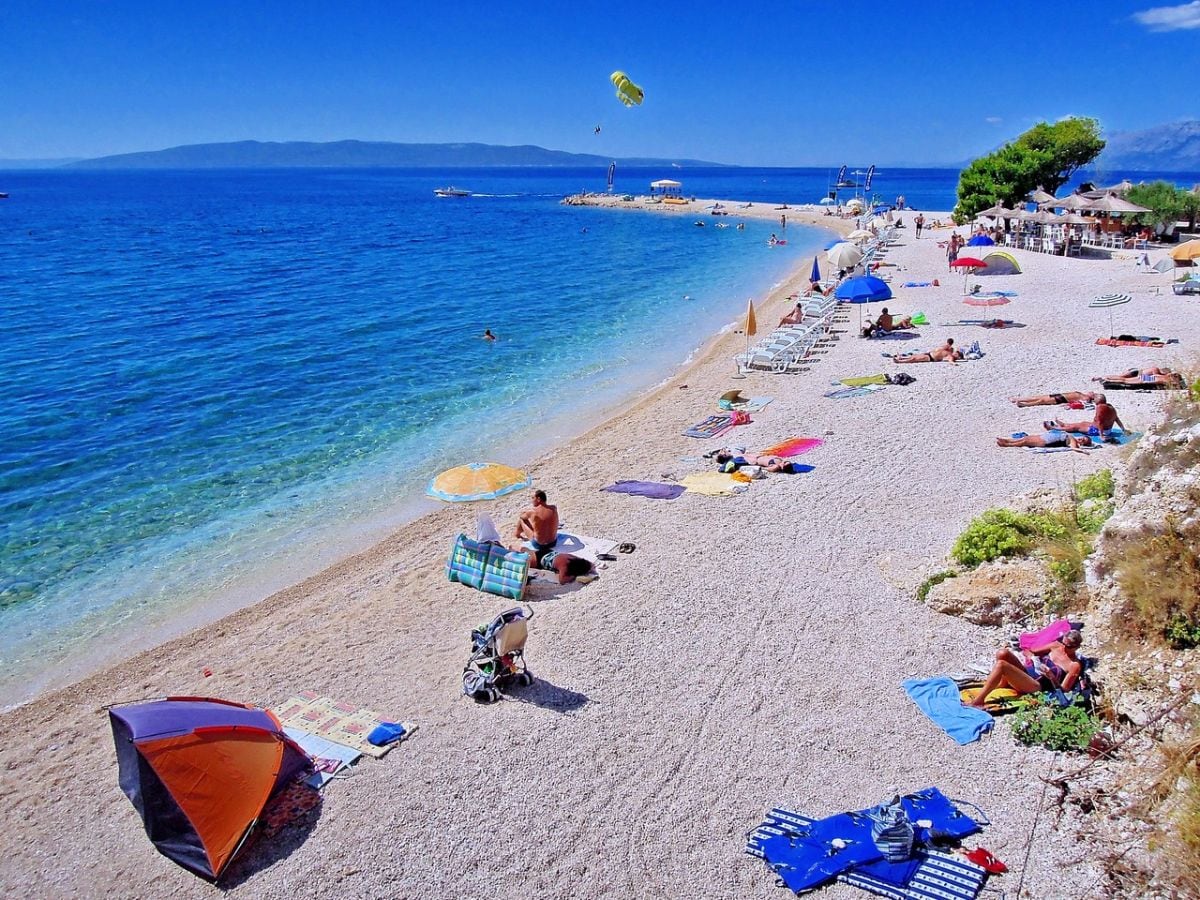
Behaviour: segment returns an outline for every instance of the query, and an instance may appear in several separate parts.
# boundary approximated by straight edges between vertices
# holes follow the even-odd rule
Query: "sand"
[[[866,342],[839,324],[839,338],[805,374],[730,380],[741,335],[723,335],[692,367],[609,422],[534,462],[530,470],[570,527],[636,545],[587,586],[534,585],[528,661],[538,683],[508,701],[482,708],[459,696],[470,628],[512,604],[445,581],[441,566],[455,534],[473,528],[477,506],[448,507],[415,522],[379,545],[250,608],[2,715],[0,888],[6,896],[211,896],[217,891],[156,853],[119,785],[104,704],[172,694],[216,695],[270,706],[306,688],[421,723],[419,733],[381,761],[367,760],[329,788],[312,830],[257,844],[235,863],[224,888],[238,897],[786,897],[762,863],[742,855],[744,836],[775,803],[818,815],[874,804],[892,792],[932,785],[984,807],[994,822],[980,841],[1017,870],[995,884],[1014,891],[1053,754],[1015,745],[1003,721],[984,741],[960,748],[922,717],[900,692],[901,679],[957,671],[987,660],[1006,635],[928,611],[912,595],[971,517],[1033,487],[1060,486],[1120,459],[1117,449],[1044,455],[995,448],[995,435],[1037,430],[1049,409],[1016,409],[1006,397],[1089,387],[1089,377],[1133,366],[1187,361],[1180,350],[1098,347],[1109,313],[1085,308],[1096,293],[1127,290],[1137,299],[1116,311],[1117,329],[1175,336],[1190,353],[1200,335],[1194,299],[1146,293],[1164,278],[1135,272],[1133,259],[1062,259],[1017,252],[1027,274],[988,283],[1021,295],[1001,312],[1029,326],[1000,332],[943,324],[980,316],[961,304],[961,277],[948,275],[938,230],[915,242],[910,228],[889,258],[901,264],[894,281],[941,279],[941,288],[897,289],[892,312],[924,311],[933,323],[911,342]],[[713,412],[718,394],[735,387],[776,401],[723,441],[758,448],[792,435],[822,436],[827,443],[802,459],[816,471],[755,482],[748,494],[659,502],[598,492],[613,479],[681,477],[705,467],[697,457],[720,444],[681,437],[683,428]],[[1097,846],[1076,841],[1074,813],[1042,812],[1023,881],[1029,897],[1099,896]],[[918,382],[849,401],[824,399],[834,378],[897,370],[880,352],[935,346],[947,337],[983,343],[980,361],[904,367]],[[1126,424],[1155,422],[1160,396],[1129,391],[1114,398]],[[763,302],[759,322],[769,326],[808,271],[804,265],[791,283]],[[508,528],[528,498],[513,495],[486,508]],[[863,896],[838,885],[821,896]]]

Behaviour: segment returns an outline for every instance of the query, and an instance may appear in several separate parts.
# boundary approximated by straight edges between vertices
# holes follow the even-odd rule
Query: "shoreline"
[[[899,689],[901,680],[961,670],[994,654],[1007,635],[931,611],[912,597],[918,583],[937,568],[970,517],[1034,489],[1061,486],[1122,459],[1118,449],[1044,455],[996,448],[995,436],[1039,424],[1043,410],[1016,408],[1007,397],[1088,387],[1090,377],[1128,366],[1177,364],[1181,349],[1200,346],[1200,322],[1185,298],[1149,295],[1131,260],[1079,260],[1017,252],[1026,272],[1003,283],[1020,295],[1004,312],[1027,326],[994,333],[952,321],[972,317],[933,237],[916,242],[909,229],[890,254],[897,280],[941,278],[942,287],[898,290],[894,312],[925,311],[931,322],[912,343],[863,341],[838,324],[839,340],[802,375],[729,377],[744,339],[733,331],[717,335],[688,368],[587,432],[536,458],[528,468],[572,529],[637,546],[608,565],[590,585],[532,584],[528,658],[535,685],[490,708],[462,699],[459,681],[471,629],[514,603],[445,581],[444,556],[455,533],[473,530],[476,507],[443,507],[348,560],[218,621],[5,713],[0,760],[10,784],[0,803],[13,827],[0,835],[0,884],[11,893],[103,896],[116,885],[129,894],[211,898],[213,889],[157,855],[119,788],[103,705],[171,694],[218,696],[272,706],[304,688],[420,724],[420,731],[381,761],[365,760],[324,792],[318,818],[301,835],[251,845],[224,890],[232,897],[409,896],[778,896],[774,874],[742,853],[744,835],[775,804],[822,816],[932,785],[984,807],[993,823],[982,840],[1012,866],[1034,838],[1038,846],[1021,875],[1032,896],[1087,896],[1098,883],[1096,835],[1081,832],[1082,813],[1068,804],[1053,829],[1038,807],[1039,775],[1069,769],[1074,761],[1014,743],[1002,722],[983,742],[959,747],[918,714]],[[790,436],[819,436],[825,443],[802,458],[814,471],[755,482],[745,495],[655,501],[598,492],[620,477],[661,480],[711,468],[700,456],[719,444],[680,436],[681,429],[716,410],[716,398],[731,386],[775,401],[725,440],[757,449]],[[879,351],[932,346],[950,336],[985,345],[978,362],[911,366],[917,383],[847,400],[825,399],[831,380],[891,370]],[[1089,296],[1114,290],[1135,293],[1138,327],[1180,339],[1179,349],[1113,349],[1092,344],[1108,313],[1086,308]],[[1139,430],[1159,417],[1163,396],[1129,391],[1117,402],[1122,419]],[[485,507],[506,536],[527,497],[514,493]],[[497,823],[519,823],[520,850],[496,854]],[[790,290],[786,282],[762,308],[763,331]]]
[[[388,506],[371,517],[337,529],[336,549],[323,552],[316,568],[297,553],[279,557],[269,568],[243,569],[226,577],[220,587],[201,592],[201,602],[159,611],[152,623],[139,629],[118,648],[90,642],[80,646],[72,642],[67,663],[58,671],[20,667],[19,683],[33,686],[32,690],[6,691],[0,702],[0,713],[16,709],[170,642],[214,626],[228,616],[247,610],[363,555],[398,532],[412,527],[439,511],[441,504],[416,495]],[[736,318],[716,333],[703,337],[684,360],[661,369],[663,377],[634,393],[616,397],[577,431],[564,437],[554,434],[558,427],[552,421],[536,439],[506,440],[496,449],[496,458],[528,466],[565,446],[615,422],[669,388],[710,357],[739,324]],[[805,284],[805,263],[799,261],[761,301],[763,310]],[[796,224],[849,232],[846,221],[796,209]],[[742,212],[745,218],[766,219],[775,215],[762,203]],[[666,213],[695,212],[692,207],[653,206],[646,209]],[[616,202],[585,204],[617,209],[635,208]],[[67,634],[87,629],[86,618],[67,629]],[[696,204],[720,203],[733,205],[741,200],[697,200]]]

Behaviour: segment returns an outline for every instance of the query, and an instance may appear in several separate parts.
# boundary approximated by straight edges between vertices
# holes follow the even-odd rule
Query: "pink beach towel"
[[[787,458],[800,455],[822,445],[823,441],[817,438],[800,437],[802,438],[789,438],[771,447],[762,450],[760,455],[778,456]]]
[[[1022,634],[1019,639],[1019,645],[1021,650],[1030,650],[1037,647],[1043,647],[1058,640],[1072,629],[1072,624],[1067,619],[1061,619],[1036,632]]]

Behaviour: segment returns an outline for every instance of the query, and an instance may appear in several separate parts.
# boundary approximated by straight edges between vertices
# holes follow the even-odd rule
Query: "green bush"
[[[935,586],[949,579],[956,577],[957,573],[949,570],[945,570],[933,574],[925,579],[918,588],[917,593],[917,600],[922,603],[926,602],[929,592]]]
[[[1172,648],[1181,650],[1194,648],[1200,645],[1200,621],[1182,614],[1175,614],[1168,622],[1164,630],[1164,635]]]
[[[1081,503],[1076,510],[1076,518],[1080,530],[1087,534],[1095,535],[1102,529],[1104,524],[1112,515],[1115,509],[1115,504],[1109,501]]]
[[[1024,744],[1042,746],[1054,751],[1081,751],[1086,749],[1093,736],[1100,730],[1100,722],[1083,708],[1074,706],[1062,708],[1054,704],[1038,704],[1018,711],[1012,718],[1012,732],[1015,739]]]
[[[953,558],[961,565],[971,567],[1003,557],[1022,555],[1030,551],[1032,544],[1030,537],[1034,531],[1030,518],[1007,509],[1000,508],[987,511],[970,522],[966,529],[955,542],[951,552]]]
[[[1113,475],[1111,469],[1104,469],[1094,474],[1084,477],[1075,484],[1074,493],[1077,500],[1110,500],[1114,495],[1115,488]]]

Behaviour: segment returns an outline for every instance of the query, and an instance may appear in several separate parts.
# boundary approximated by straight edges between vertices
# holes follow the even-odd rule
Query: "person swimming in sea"
[[[489,342],[493,342],[497,340],[497,337],[490,330],[490,328],[486,328],[482,336],[482,339]]]

